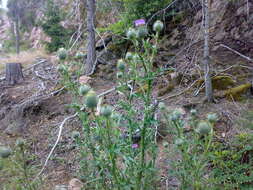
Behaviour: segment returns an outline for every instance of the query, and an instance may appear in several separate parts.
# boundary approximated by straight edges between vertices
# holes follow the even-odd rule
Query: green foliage
[[[158,33],[153,36],[155,42],[151,43],[150,41],[139,38],[132,39],[136,52],[133,56],[129,56],[125,59],[120,60],[117,77],[119,77],[117,90],[125,95],[113,107],[105,105],[101,106],[99,102],[101,101],[93,90],[88,87],[89,92],[81,90],[84,96],[80,97],[80,85],[72,80],[69,67],[62,65],[59,70],[63,78],[64,84],[76,97],[72,106],[77,111],[83,126],[83,133],[76,140],[77,147],[80,152],[80,178],[85,179],[86,189],[109,189],[128,190],[132,189],[141,190],[149,190],[155,188],[157,170],[156,165],[157,149],[155,127],[156,121],[154,117],[156,108],[152,103],[152,91],[154,79],[157,73],[153,71],[153,61],[157,51]],[[129,89],[129,85],[140,88],[140,90],[134,92]],[[132,102],[139,101],[143,107],[141,110]],[[145,90],[140,87],[145,86]],[[121,110],[120,113],[115,110]],[[120,77],[119,73],[122,73]]]
[[[212,165],[213,177],[212,181],[218,189],[224,189],[228,190],[233,189],[250,189],[251,186],[252,188],[253,182],[253,135],[249,133],[240,133],[232,139],[232,140],[229,144],[225,144],[218,142],[214,143],[212,148],[211,155],[212,155],[211,160]]]
[[[67,43],[70,38],[72,32],[61,25],[62,18],[60,10],[58,6],[54,4],[52,0],[48,0],[47,7],[45,14],[46,18],[43,22],[42,25],[43,30],[51,39],[51,41],[50,42],[46,42],[46,47],[49,52],[54,52],[58,50],[58,49],[62,47],[66,47]]]
[[[122,0],[124,4],[125,10],[124,16],[127,18],[128,22],[131,22],[137,19],[143,18],[147,18],[151,16],[157,11],[163,8],[171,2],[171,0]]]
[[[10,157],[5,159],[0,159],[0,189],[7,190],[13,189],[18,190],[37,190],[39,186],[42,183],[38,180],[33,180],[35,175],[37,171],[36,167],[34,165],[30,164],[35,161],[36,157],[28,152],[28,145],[22,140],[18,140],[16,145]],[[2,180],[5,182],[1,182]]]
[[[153,15],[156,12],[163,8],[171,2],[171,0],[121,0],[117,3],[122,3],[122,9],[119,21],[110,25],[106,28],[101,30],[105,31],[109,30],[116,34],[121,34],[121,35],[125,33],[127,29],[133,25],[133,21],[137,19],[141,19],[142,18],[147,19]],[[154,18],[157,19],[159,18]]]
[[[167,120],[168,130],[172,134],[174,141],[172,146],[176,151],[180,159],[172,162],[173,169],[169,171],[172,175],[176,176],[180,183],[180,189],[185,190],[191,189],[198,190],[206,189],[210,188],[207,177],[205,177],[208,172],[208,166],[210,154],[210,149],[213,139],[214,132],[213,131],[213,124],[207,121],[199,121],[196,116],[195,112],[192,112],[192,118],[190,122],[194,128],[191,133],[186,133],[184,128],[185,124],[182,115],[183,114],[181,110],[175,110],[170,115],[168,111],[165,107],[162,111],[164,119]],[[197,122],[198,124],[196,128]]]

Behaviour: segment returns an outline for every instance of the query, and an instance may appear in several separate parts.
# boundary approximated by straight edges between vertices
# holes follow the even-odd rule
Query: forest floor
[[[0,85],[0,144],[12,147],[18,137],[24,137],[29,143],[29,152],[34,156],[30,162],[37,167],[35,173],[41,169],[50,151],[56,140],[60,124],[67,117],[75,113],[68,106],[72,100],[71,95],[64,90],[48,98],[42,100],[25,110],[23,117],[27,120],[21,129],[10,128],[10,125],[15,125],[15,118],[8,117],[16,106],[27,101],[29,99],[39,95],[43,96],[60,89],[59,80],[59,76],[56,69],[58,62],[53,58],[46,57],[46,62],[38,66],[32,68],[25,73],[25,81],[20,84],[13,86],[6,86],[3,80]],[[219,119],[215,126],[216,136],[225,141],[230,139],[233,135],[247,130],[240,125],[242,117],[247,111],[252,110],[253,106],[252,96],[248,93],[244,94],[242,102],[227,98],[217,98],[217,103],[205,103],[204,98],[204,91],[197,86],[191,85],[201,77],[192,75],[185,74],[181,77],[179,82],[168,92],[164,91],[163,96],[159,96],[160,91],[170,82],[172,73],[167,73],[158,77],[154,86],[153,94],[155,98],[163,100],[170,110],[177,108],[182,109],[186,120],[189,115],[189,111],[193,108],[197,110],[200,118],[204,118],[207,113],[212,112],[219,114]],[[77,117],[69,122],[67,122],[65,126],[59,143],[44,171],[42,175],[45,181],[45,185],[42,190],[50,190],[58,184],[66,184],[77,175],[77,151],[73,146],[73,141],[71,138],[71,132],[75,130],[81,131],[81,127]],[[247,74],[251,71],[246,71],[237,67],[226,70],[227,66],[218,63],[230,63],[230,65],[246,64],[245,60],[234,55],[228,51],[224,51],[213,55],[217,60],[215,64],[218,64],[220,71],[227,70],[223,72],[216,72],[220,75],[232,76],[235,80],[235,73]],[[159,146],[158,167],[161,168],[160,173],[161,180],[160,189],[165,189],[169,179],[172,186],[175,185],[172,179],[167,178],[169,170],[168,160],[165,153],[164,142],[171,141],[170,136],[165,136],[158,141]],[[99,94],[108,90],[116,86],[116,80],[107,79],[99,66],[96,72],[91,78],[89,83],[94,90]],[[113,104],[121,97],[115,90],[104,97],[104,103]],[[0,174],[0,188],[8,179]],[[36,70],[44,74],[45,79],[38,78],[35,71]],[[186,73],[196,66],[190,67],[180,73]],[[246,79],[241,82],[238,77],[238,85],[244,83]],[[179,64],[175,67],[179,68],[183,66]],[[112,71],[116,76],[116,69]],[[35,57],[29,60],[35,61]],[[158,61],[158,65],[164,64]],[[215,90],[215,94],[221,91]]]

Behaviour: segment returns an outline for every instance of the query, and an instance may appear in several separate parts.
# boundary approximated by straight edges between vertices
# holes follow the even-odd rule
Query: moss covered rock
[[[240,100],[242,99],[242,95],[244,95],[252,86],[252,84],[251,83],[247,83],[242,85],[226,90],[228,91],[225,91],[225,97],[230,100],[232,99],[233,100]]]
[[[229,76],[215,76],[213,77],[212,78],[212,85],[213,89],[220,90],[226,90],[230,88],[231,86],[235,85],[235,81]],[[200,86],[204,83],[204,79],[201,79],[197,82],[198,86]]]

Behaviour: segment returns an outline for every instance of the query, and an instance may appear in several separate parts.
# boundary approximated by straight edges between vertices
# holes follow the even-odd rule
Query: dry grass
[[[30,65],[35,63],[37,57],[38,58],[48,58],[49,56],[44,50],[40,49],[36,50],[32,50],[26,51],[21,52],[19,55],[14,54],[10,54],[4,55],[4,58],[1,54],[0,57],[0,73],[2,73],[5,67],[5,65],[6,63],[17,62],[22,64],[24,68]]]

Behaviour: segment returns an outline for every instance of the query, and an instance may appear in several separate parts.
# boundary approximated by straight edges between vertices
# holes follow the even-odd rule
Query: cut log
[[[7,85],[14,85],[23,81],[24,79],[24,77],[22,71],[21,63],[7,63],[6,66],[6,73],[5,77]]]

